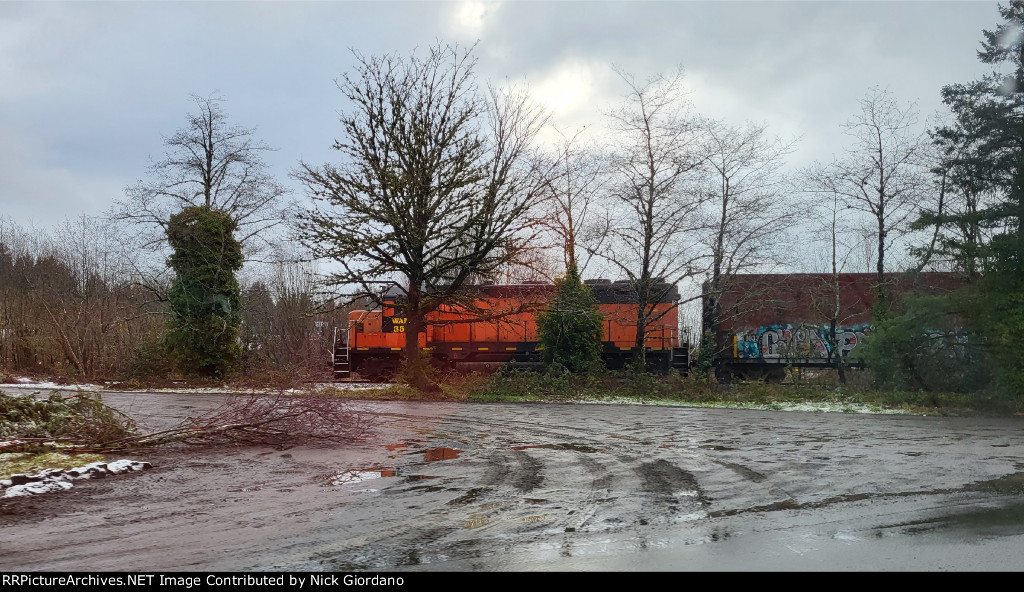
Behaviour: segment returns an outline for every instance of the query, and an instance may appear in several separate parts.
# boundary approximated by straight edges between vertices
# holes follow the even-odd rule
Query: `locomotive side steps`
[[[349,352],[349,348],[346,341],[335,345],[333,360],[333,373],[334,379],[347,379],[351,377],[351,372]]]
[[[349,348],[346,346],[337,346],[334,353],[333,374],[335,379],[346,379],[350,378],[350,369]]]

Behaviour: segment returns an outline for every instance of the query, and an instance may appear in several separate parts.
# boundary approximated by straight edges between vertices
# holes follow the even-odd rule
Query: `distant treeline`
[[[165,296],[171,277],[150,277],[143,273],[134,254],[116,240],[125,230],[100,219],[81,217],[50,231],[28,229],[0,218],[0,374],[31,374],[93,380],[143,379],[171,377],[172,369],[163,345],[169,308]],[[274,372],[296,378],[328,375],[334,326],[344,317],[344,311],[315,315],[311,274],[300,265],[282,263],[263,267],[261,274],[243,284],[243,324],[240,338],[244,354],[243,374]]]

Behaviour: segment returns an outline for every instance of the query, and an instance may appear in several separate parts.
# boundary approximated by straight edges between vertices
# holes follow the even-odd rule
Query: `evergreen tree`
[[[600,362],[601,340],[603,329],[603,318],[598,308],[596,297],[582,282],[576,267],[572,265],[565,276],[556,280],[556,296],[548,309],[538,316],[537,321],[542,360],[546,365],[559,364],[571,372],[583,372],[595,369]]]
[[[960,267],[969,271],[980,270],[983,276],[972,298],[959,298],[964,305],[963,313],[970,325],[971,339],[981,340],[998,364],[997,375],[1008,392],[1019,393],[1024,386],[1024,351],[1017,344],[1017,335],[1024,331],[1024,239],[1021,219],[1024,214],[1024,0],[1015,0],[999,8],[1004,21],[991,31],[986,30],[978,56],[981,61],[998,69],[973,83],[949,85],[943,88],[943,100],[953,111],[954,123],[936,130],[933,135],[945,158],[945,173],[955,180],[959,178],[971,192],[986,197],[986,201],[959,213],[932,212],[918,220],[918,226],[933,224],[961,230],[960,238],[948,239],[944,248],[960,262]]]
[[[170,217],[166,234],[173,251],[167,263],[177,275],[168,294],[173,315],[165,343],[181,371],[209,376],[222,376],[234,368],[242,356],[238,340],[241,317],[241,293],[234,273],[241,268],[243,260],[241,246],[234,236],[236,224],[230,215],[204,206],[187,208]]]

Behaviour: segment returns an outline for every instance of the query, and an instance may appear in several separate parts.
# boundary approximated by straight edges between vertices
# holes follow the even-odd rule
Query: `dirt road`
[[[187,453],[140,453],[129,457],[152,462],[153,470],[78,484],[67,492],[0,501],[0,570],[491,570],[762,569],[950,570],[1021,569],[1024,552],[1024,418],[944,418],[605,405],[362,403],[361,410],[379,414],[376,430],[360,444],[332,449],[222,449]],[[107,394],[104,399],[154,429],[220,403],[217,395]]]

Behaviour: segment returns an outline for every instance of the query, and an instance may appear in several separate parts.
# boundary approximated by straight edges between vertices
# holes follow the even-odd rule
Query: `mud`
[[[83,483],[66,492],[0,501],[0,570],[460,570],[933,569],[1019,569],[1024,546],[1024,418],[940,418],[603,405],[362,403],[379,417],[373,433],[354,445],[325,449],[236,448],[187,452],[162,451],[136,456],[154,466],[148,472]],[[157,429],[220,404],[220,395],[106,394],[106,401],[129,412],[147,429]]]

